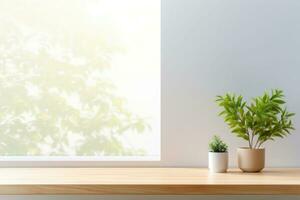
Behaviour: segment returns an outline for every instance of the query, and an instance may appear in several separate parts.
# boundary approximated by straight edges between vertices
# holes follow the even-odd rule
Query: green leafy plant
[[[228,148],[228,147],[226,143],[222,141],[220,137],[215,135],[215,137],[214,135],[210,143],[209,144],[209,151],[212,152],[227,152]]]
[[[291,130],[294,130],[293,124],[291,118],[296,114],[288,112],[284,104],[285,104],[283,91],[277,89],[270,92],[265,92],[262,96],[254,98],[249,105],[244,100],[242,96],[238,96],[234,94],[226,94],[223,96],[217,96],[216,100],[218,104],[222,109],[221,113],[219,115],[224,117],[224,121],[228,124],[232,132],[233,133],[247,141],[248,141],[249,148],[253,149],[260,148],[265,142],[269,140],[273,140],[277,137],[283,138],[289,134]]]

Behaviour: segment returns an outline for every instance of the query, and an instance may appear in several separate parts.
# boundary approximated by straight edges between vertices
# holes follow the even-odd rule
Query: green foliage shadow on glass
[[[107,29],[96,29],[93,23],[88,23],[81,1],[61,1],[49,2],[27,1],[23,3],[14,1],[6,1],[0,3],[1,10],[0,15],[0,89],[1,96],[0,101],[0,156],[48,156],[133,156],[144,155],[145,150],[123,145],[121,136],[128,132],[140,134],[144,133],[149,127],[144,118],[139,116],[127,109],[126,100],[117,94],[113,83],[104,75],[110,68],[111,57],[122,50],[117,44],[112,44],[112,33]],[[34,9],[22,13],[17,11],[33,5]],[[71,6],[66,6],[69,2]]]
[[[283,91],[277,89],[270,92],[265,92],[262,96],[254,98],[249,105],[247,103],[240,94],[238,97],[237,95],[228,93],[223,96],[217,96],[216,100],[218,104],[222,109],[219,115],[224,117],[224,120],[228,125],[233,133],[238,137],[242,138],[248,142],[249,147],[254,149],[259,148],[268,140],[273,140],[277,137],[283,138],[289,134],[294,128],[292,121],[292,118],[295,114],[287,111],[285,104]]]
[[[220,137],[215,135],[214,135],[212,139],[209,144],[209,151],[212,152],[226,152],[228,151],[228,147],[226,143],[222,141]]]

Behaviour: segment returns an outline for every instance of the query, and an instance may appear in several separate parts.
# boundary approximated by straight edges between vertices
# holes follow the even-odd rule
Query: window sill
[[[0,168],[0,194],[27,195],[31,195],[72,194],[97,194],[106,195],[119,194],[162,195],[166,194],[181,195],[185,195],[189,194],[194,195],[253,195],[251,194],[262,195],[268,194],[273,195],[300,195],[300,169],[293,168],[279,169],[266,169],[261,173],[243,173],[238,170],[231,170],[227,173],[219,174],[209,173],[207,169],[187,168]]]

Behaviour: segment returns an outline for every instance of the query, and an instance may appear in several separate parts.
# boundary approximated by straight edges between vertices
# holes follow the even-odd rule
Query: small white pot
[[[209,169],[211,172],[215,172],[219,173],[226,172],[228,168],[228,152],[209,152]]]

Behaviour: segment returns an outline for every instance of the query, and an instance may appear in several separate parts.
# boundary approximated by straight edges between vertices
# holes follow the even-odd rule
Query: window
[[[80,157],[104,160],[148,160],[158,159],[160,155],[160,0],[25,0],[0,1],[0,147],[0,157],[44,157],[48,158],[59,157],[65,158]]]

